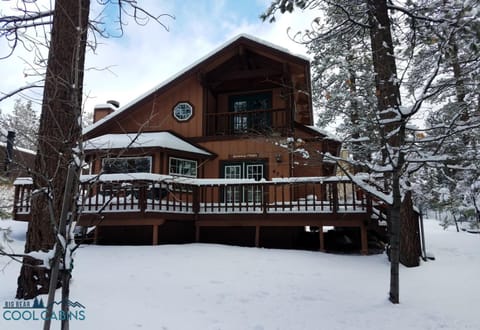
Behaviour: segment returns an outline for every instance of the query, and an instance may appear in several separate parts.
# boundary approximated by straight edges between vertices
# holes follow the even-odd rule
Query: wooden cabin
[[[250,246],[325,249],[324,226],[347,227],[357,232],[360,252],[367,253],[367,230],[378,220],[372,220],[374,201],[369,194],[345,178],[335,177],[336,169],[334,163],[324,158],[324,153],[339,156],[341,144],[337,139],[314,127],[309,59],[248,35],[240,35],[148,92],[123,106],[111,101],[95,107],[93,124],[84,131],[86,159],[89,165],[89,174],[82,176],[81,192],[83,214],[79,225],[95,227],[95,242],[109,244],[146,244],[197,242],[224,243]],[[29,219],[28,183],[23,181],[17,185],[15,211],[16,219]]]

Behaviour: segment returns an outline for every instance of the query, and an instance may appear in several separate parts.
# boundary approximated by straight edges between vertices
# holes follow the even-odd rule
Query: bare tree
[[[87,33],[89,26],[97,35],[104,36],[106,31],[98,27],[101,22],[94,19],[89,21],[90,0],[56,0],[54,10],[31,10],[27,2],[18,2],[18,10],[21,14],[0,17],[0,36],[10,42],[11,52],[5,56],[10,56],[18,46],[30,41],[22,38],[30,28],[36,29],[45,27],[44,40],[49,52],[45,75],[43,99],[33,183],[36,190],[32,200],[32,219],[29,224],[23,264],[18,281],[17,299],[29,299],[48,292],[53,295],[58,286],[63,285],[62,302],[68,297],[68,288],[72,261],[70,247],[69,224],[78,217],[77,202],[78,182],[83,159],[81,136],[81,108],[85,53],[87,45]],[[146,24],[149,20],[153,20],[165,27],[160,19],[164,15],[154,16],[136,4],[134,0],[122,0],[112,3],[117,5],[120,28],[123,32],[124,16],[131,16],[138,24]],[[45,265],[39,260],[28,254],[33,251],[54,252],[54,257],[50,259],[50,265]],[[61,270],[60,282],[51,269]],[[112,1],[101,1],[102,6]],[[68,328],[68,323],[64,323],[61,328]],[[49,328],[49,322],[45,322],[45,328]],[[47,32],[51,26],[50,39]],[[14,95],[14,91],[6,95]],[[62,309],[67,307],[62,303]]]
[[[71,1],[61,0],[56,2],[53,17],[49,56],[48,60],[39,132],[38,147],[33,179],[34,185],[40,189],[33,199],[32,208],[32,217],[27,234],[25,252],[51,250],[55,243],[58,221],[62,207],[65,182],[68,167],[75,157],[74,150],[81,138],[81,128],[79,120],[81,116],[81,104],[83,76],[89,8],[89,1]],[[18,282],[17,298],[30,299],[40,294],[48,292],[49,284],[48,270],[44,268],[35,268],[23,265]],[[32,260],[27,260],[29,264],[36,263]]]

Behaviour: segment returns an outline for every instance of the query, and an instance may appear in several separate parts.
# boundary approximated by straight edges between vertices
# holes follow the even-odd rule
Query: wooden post
[[[319,251],[324,252],[325,252],[325,245],[324,238],[323,225],[319,226],[319,242],[320,244]]]
[[[197,223],[195,226],[195,241],[197,244],[200,240],[200,227]]]
[[[360,229],[361,229],[361,254],[363,255],[367,255],[368,253],[368,247],[367,228],[365,224],[365,223],[362,222]]]
[[[18,207],[18,202],[20,201],[21,206],[22,200],[21,201],[19,197],[20,195],[20,188],[21,186],[23,190],[25,186],[15,185],[14,195],[13,214],[13,219],[16,219],[17,221]]]
[[[198,214],[200,210],[200,198],[199,200],[200,187],[195,185],[193,186],[192,187],[192,193],[193,197],[192,206],[192,210],[195,215],[199,215]]]
[[[94,244],[96,245],[98,244],[98,240],[100,228],[98,225],[95,227],[94,234]]]
[[[153,230],[152,245],[158,245],[158,225],[156,224],[153,225]]]
[[[261,245],[259,244],[260,238],[260,226],[258,225],[256,226],[255,227],[255,247],[259,248],[258,247]]]
[[[339,206],[339,199],[337,182],[335,182],[331,184],[332,193],[333,203],[332,208],[333,206],[333,214],[337,214]]]

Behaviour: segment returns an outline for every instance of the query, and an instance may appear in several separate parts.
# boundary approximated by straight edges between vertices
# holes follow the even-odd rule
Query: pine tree
[[[480,127],[471,116],[457,116],[464,125],[455,127],[441,124],[426,132],[415,127],[412,122],[427,103],[443,93],[462,97],[463,103],[473,102],[465,93],[467,78],[458,73],[458,65],[474,66],[479,63],[478,55],[463,63],[463,53],[458,51],[459,42],[450,37],[463,26],[467,31],[473,29],[478,18],[477,10],[465,10],[467,14],[448,16],[448,9],[442,13],[426,14],[428,10],[440,10],[438,1],[432,7],[428,1],[407,1],[403,6],[386,0],[340,1],[316,0],[305,1],[287,0],[274,0],[262,18],[274,21],[276,12],[294,11],[295,6],[304,9],[324,10],[312,23],[310,29],[296,35],[304,43],[326,43],[316,49],[322,52],[320,56],[337,53],[337,59],[348,58],[348,49],[364,49],[367,42],[371,57],[373,83],[375,87],[375,105],[366,103],[362,104],[360,115],[369,118],[369,114],[373,113],[372,122],[375,128],[370,130],[356,130],[352,128],[345,130],[350,138],[365,147],[358,151],[367,150],[366,154],[358,154],[357,161],[374,176],[382,175],[384,192],[390,193],[389,221],[391,269],[390,286],[390,300],[394,303],[399,303],[399,282],[398,265],[400,249],[400,216],[413,213],[401,208],[409,207],[408,201],[402,202],[405,191],[412,189],[411,179],[414,173],[424,169],[426,163],[447,164],[443,153],[447,138],[465,138],[463,131]],[[343,72],[337,68],[331,71],[336,75],[336,91],[342,90],[342,79],[337,76]],[[452,79],[445,80],[445,62],[455,71]],[[424,47],[439,35],[448,36],[439,40],[435,49]],[[356,105],[346,102],[340,97],[335,107],[342,109],[342,101],[355,112]],[[428,137],[432,129],[444,131],[433,140]],[[400,97],[400,87],[401,83],[409,94],[404,95],[403,106]],[[373,131],[379,137],[373,140],[367,135]],[[342,39],[352,43],[347,47],[342,47]],[[423,65],[418,56],[423,56],[428,63]],[[331,53],[323,52],[322,47],[333,49]],[[420,55],[423,49],[428,50],[429,56]],[[355,79],[355,91],[362,81]],[[371,89],[372,80],[365,85],[366,90]],[[335,55],[329,55],[323,63],[328,62]],[[353,125],[355,117],[350,115],[348,119]],[[365,32],[370,37],[368,41],[360,32]],[[334,14],[335,18],[329,18],[326,12]],[[468,2],[478,7],[478,1]],[[454,8],[460,1],[452,1]],[[327,42],[326,36],[330,37],[331,44]],[[432,143],[437,143],[437,148],[432,147]],[[328,88],[329,84],[324,84],[323,89]],[[450,5],[449,1],[444,0],[444,4]],[[397,67],[402,69],[397,75]],[[376,151],[369,155],[368,150]],[[319,72],[326,71],[321,67]]]
[[[16,147],[25,148],[31,150],[36,150],[37,135],[38,133],[39,118],[36,111],[33,109],[31,101],[22,102],[22,99],[16,99],[12,113],[2,114],[0,112],[0,128],[6,131],[14,131],[16,135],[15,143]]]
[[[369,31],[360,25],[351,24],[341,28],[341,34],[337,31],[316,35],[307,45],[309,53],[313,56],[312,67],[313,101],[317,109],[318,121],[317,125],[324,128],[332,123],[338,123],[336,130],[337,134],[344,139],[344,146],[355,159],[369,159],[373,152],[378,149],[378,131],[375,124],[376,101],[372,59],[369,47]],[[355,20],[362,21],[362,6],[366,10],[364,1],[359,0],[355,1],[340,1],[335,5],[328,3],[320,4],[325,14],[325,22],[316,21],[331,27],[344,18],[344,9],[352,12]],[[370,144],[362,144],[358,142],[361,135],[370,140]],[[339,8],[338,3],[344,7]],[[370,133],[365,136],[365,132]]]
[[[419,56],[415,58],[416,65],[424,70],[412,72],[411,89],[415,89],[421,75],[433,70],[430,59],[432,53],[441,52],[443,59],[440,69],[441,77],[437,82],[438,91],[430,101],[439,108],[427,117],[426,126],[429,141],[423,151],[445,155],[448,160],[440,166],[434,166],[432,170],[436,173],[429,178],[435,179],[442,189],[448,189],[448,199],[441,198],[438,194],[430,195],[430,203],[439,210],[451,212],[453,219],[468,220],[476,225],[480,215],[475,207],[475,194],[471,186],[480,178],[480,156],[478,148],[480,141],[480,130],[463,130],[480,121],[480,39],[480,21],[476,12],[480,2],[468,2],[453,0],[440,0],[442,1],[425,2],[424,6],[419,14],[433,16],[450,23],[438,26],[427,25],[418,27]],[[450,134],[452,129],[462,132],[455,135]],[[423,182],[427,187],[432,186],[432,182]],[[443,42],[447,47],[439,47]],[[445,224],[450,224],[447,217]]]

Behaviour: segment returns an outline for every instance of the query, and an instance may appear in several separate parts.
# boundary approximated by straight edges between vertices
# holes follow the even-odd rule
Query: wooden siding
[[[221,171],[220,164],[222,161],[239,162],[246,161],[267,160],[268,178],[277,177],[286,177],[290,176],[289,154],[288,150],[275,144],[279,138],[273,138],[269,141],[264,138],[244,138],[244,139],[212,141],[198,143],[219,156],[215,159],[209,161],[204,165],[206,178],[218,178]],[[279,164],[276,160],[276,155],[280,155],[282,160]]]

